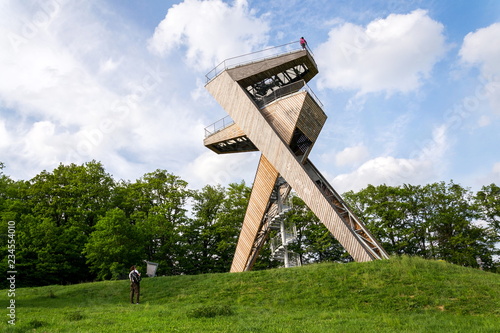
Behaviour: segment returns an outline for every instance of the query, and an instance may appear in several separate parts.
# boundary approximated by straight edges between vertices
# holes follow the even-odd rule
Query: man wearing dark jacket
[[[133,305],[134,303],[134,294],[136,294],[136,304],[139,304],[140,292],[140,273],[137,271],[135,265],[130,268],[129,278],[131,283],[130,288],[130,301]]]

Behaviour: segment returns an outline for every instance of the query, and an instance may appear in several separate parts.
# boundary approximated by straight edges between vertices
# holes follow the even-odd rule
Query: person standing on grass
[[[141,275],[136,268],[134,264],[130,269],[129,278],[131,283],[130,288],[130,301],[133,305],[134,303],[134,294],[136,294],[136,304],[139,304],[140,294],[140,285]]]

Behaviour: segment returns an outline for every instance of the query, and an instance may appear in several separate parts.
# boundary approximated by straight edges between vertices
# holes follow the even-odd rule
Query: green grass
[[[500,275],[452,265],[444,262],[402,257],[389,260],[364,263],[336,264],[320,264],[294,268],[252,272],[147,278],[141,282],[141,305],[129,304],[129,283],[125,281],[109,281],[66,286],[52,286],[32,288],[21,288],[16,291],[16,326],[8,325],[6,307],[1,329],[5,332],[242,332],[429,332],[500,332]]]

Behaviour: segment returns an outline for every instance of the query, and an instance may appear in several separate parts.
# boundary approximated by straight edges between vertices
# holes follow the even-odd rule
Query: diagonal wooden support
[[[282,176],[356,261],[366,261],[387,258],[387,254],[307,157],[327,117],[312,94],[300,88],[317,73],[316,65],[307,51],[301,51],[226,70],[207,84],[206,88],[228,113],[236,125],[237,131],[229,129],[224,133],[220,133],[218,139],[210,138],[205,139],[205,145],[216,152],[216,147],[224,147],[223,153],[248,151],[258,149],[262,154],[232,266],[230,271],[237,272],[251,269],[262,243],[259,238],[263,233],[271,204],[271,195],[278,176]],[[226,145],[228,138],[237,135],[245,145]]]
[[[231,269],[231,272],[237,272],[246,270],[250,266],[248,262],[254,249],[254,245],[257,240],[258,235],[263,231],[263,222],[269,203],[269,199],[271,195],[278,176],[278,172],[266,158],[264,155],[261,155],[250,198],[247,210],[235,253]]]

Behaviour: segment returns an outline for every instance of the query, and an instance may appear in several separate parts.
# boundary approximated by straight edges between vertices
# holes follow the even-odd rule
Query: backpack
[[[132,282],[137,283],[139,283],[141,281],[141,277],[136,271],[132,271],[131,274],[131,278]]]

